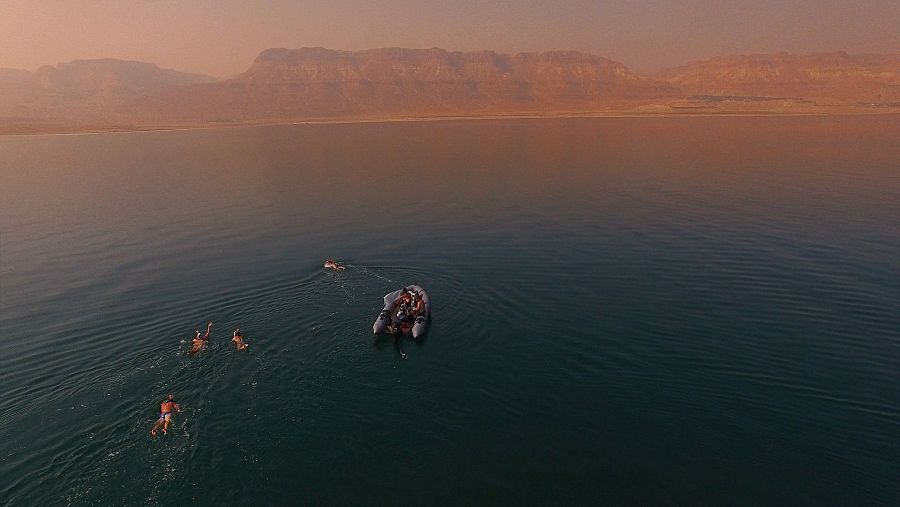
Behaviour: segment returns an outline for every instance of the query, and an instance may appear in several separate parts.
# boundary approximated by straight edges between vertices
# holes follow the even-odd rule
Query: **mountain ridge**
[[[152,127],[309,121],[506,115],[760,113],[900,112],[900,53],[855,55],[839,52],[798,55],[787,53],[719,56],[665,69],[649,75],[639,75],[613,59],[577,51],[554,51],[507,54],[488,50],[467,52],[440,49],[379,48],[354,51],[309,47],[296,49],[272,48],[261,51],[244,73],[223,79],[165,69],[151,63],[111,59],[81,60],[42,67],[33,73],[18,69],[0,69],[0,132]]]
[[[0,69],[0,122],[5,117],[22,117],[40,121],[79,122],[83,119],[96,122],[100,119],[112,120],[122,116],[122,109],[127,107],[140,97],[154,94],[171,88],[189,84],[215,81],[214,77],[176,71],[159,67],[152,63],[107,58],[79,60],[60,63],[55,66],[45,65],[32,72],[20,69]]]
[[[817,53],[802,55],[780,52],[771,54],[729,55],[690,62],[682,66],[664,69],[654,74],[656,78],[673,84],[689,95],[792,97],[817,100],[826,103],[878,102],[900,102],[900,53],[851,55],[845,52]]]

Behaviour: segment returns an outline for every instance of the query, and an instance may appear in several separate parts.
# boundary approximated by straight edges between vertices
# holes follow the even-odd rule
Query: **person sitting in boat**
[[[413,312],[415,316],[419,316],[424,315],[425,311],[425,306],[423,298],[417,297],[413,308]]]
[[[395,303],[395,308],[399,309],[405,306],[411,306],[412,300],[410,294],[404,291],[399,296]]]
[[[413,306],[412,305],[412,298],[410,294],[404,291],[399,297],[395,307],[397,311],[396,315],[398,322],[403,322],[411,320],[413,318],[412,313]]]
[[[335,260],[331,259],[330,259],[325,262],[323,267],[335,270],[336,271],[341,271],[345,269],[345,266],[338,264]]]
[[[412,313],[412,309],[409,303],[404,302],[399,305],[397,315],[399,321],[404,321],[409,319]]]
[[[413,312],[414,311],[409,300],[407,300],[400,304],[396,317],[396,323],[395,333],[404,334],[409,334],[415,320],[415,316]]]

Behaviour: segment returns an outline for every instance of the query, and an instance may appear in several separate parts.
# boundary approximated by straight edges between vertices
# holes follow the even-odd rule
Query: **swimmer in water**
[[[236,346],[237,350],[244,350],[248,349],[249,345],[244,342],[242,334],[239,328],[233,332],[233,336],[232,341]]]
[[[168,394],[167,398],[161,402],[160,409],[160,416],[156,421],[150,432],[150,435],[155,437],[157,435],[157,431],[161,428],[163,434],[167,434],[167,431],[170,424],[173,413],[182,411],[174,398],[174,394]]]
[[[343,271],[345,268],[345,266],[338,264],[335,260],[331,259],[330,259],[325,262],[323,267],[335,270],[336,271]]]
[[[207,326],[205,334],[201,336],[199,329],[195,331],[195,335],[192,341],[191,349],[188,352],[189,355],[195,355],[206,347],[211,332],[212,322],[210,321]]]

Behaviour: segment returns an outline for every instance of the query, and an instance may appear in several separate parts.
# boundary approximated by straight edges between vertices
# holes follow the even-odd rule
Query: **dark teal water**
[[[745,505],[898,505],[900,495],[900,120],[889,117],[568,119],[288,126],[177,132],[0,138],[0,387],[0,504],[21,505]],[[424,343],[373,338],[370,332],[385,293],[413,281],[430,290],[434,320]],[[168,436],[153,440],[147,434],[165,393],[174,392],[183,406]],[[209,350],[188,358],[185,339],[208,319],[215,322]],[[240,354],[227,343],[232,327],[242,327],[252,348]],[[351,265],[344,273],[325,272],[320,265],[331,256]]]

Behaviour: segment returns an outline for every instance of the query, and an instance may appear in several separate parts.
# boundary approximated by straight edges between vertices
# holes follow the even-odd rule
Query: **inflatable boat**
[[[384,296],[384,306],[373,326],[373,333],[378,334],[386,333],[397,334],[407,334],[416,339],[420,337],[425,333],[430,317],[430,298],[424,289],[417,285],[409,285]]]

